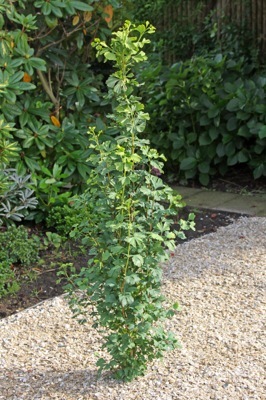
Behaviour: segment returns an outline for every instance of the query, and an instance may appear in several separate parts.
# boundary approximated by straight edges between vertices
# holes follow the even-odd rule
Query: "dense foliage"
[[[0,150],[1,157],[7,153],[10,161],[10,151],[16,161],[12,166],[16,168],[18,175],[31,173],[38,202],[38,214],[32,215],[38,222],[52,206],[66,202],[70,193],[81,189],[89,174],[90,166],[86,161],[89,155],[87,130],[89,125],[93,125],[100,129],[104,128],[104,107],[101,91],[104,75],[100,74],[94,62],[95,57],[90,44],[96,34],[104,39],[110,35],[113,24],[113,12],[120,5],[115,0],[94,2],[90,0],[82,1],[54,0],[48,2],[43,0],[23,0],[8,2],[0,0]]]
[[[138,85],[132,72],[132,66],[146,59],[143,47],[148,41],[143,35],[153,32],[153,27],[148,24],[136,26],[127,21],[123,28],[113,34],[110,46],[98,39],[95,43],[98,54],[113,62],[116,70],[107,80],[108,98],[112,98],[115,105],[113,113],[108,116],[112,128],[119,132],[115,140],[101,141],[101,133],[92,128],[89,133],[92,143],[90,147],[94,150],[89,159],[94,168],[90,175],[86,192],[75,200],[75,209],[82,213],[82,222],[77,225],[75,237],[82,238],[83,244],[89,245],[91,258],[88,265],[75,277],[69,277],[75,287],[83,291],[83,296],[72,298],[72,306],[76,315],[83,314],[86,320],[87,305],[93,305],[94,326],[104,328],[105,342],[103,346],[111,356],[109,360],[99,359],[97,363],[101,370],[112,370],[117,378],[129,380],[145,372],[148,361],[162,356],[163,351],[174,346],[176,341],[171,334],[164,331],[160,325],[155,327],[154,323],[172,315],[173,310],[166,310],[163,306],[163,298],[160,292],[162,269],[160,263],[169,258],[166,249],[174,249],[176,235],[184,236],[183,232],[174,232],[170,230],[172,222],[171,216],[177,215],[179,209],[182,205],[180,196],[175,196],[172,190],[163,183],[159,176],[162,172],[162,162],[164,158],[155,150],[150,148],[147,140],[139,139],[138,135],[144,131],[148,116],[139,98],[134,95],[134,90]],[[180,230],[194,226],[192,221],[187,222],[180,220]]]
[[[135,0],[132,5],[132,14],[134,19],[142,22],[148,20],[156,27],[156,31],[152,41],[152,46],[147,47],[152,51],[160,52],[163,59],[166,63],[189,59],[196,54],[202,54],[202,52],[217,52],[217,46],[225,52],[229,51],[249,58],[258,57],[258,51],[255,44],[254,36],[251,31],[248,21],[250,16],[250,1],[248,0],[246,5],[241,11],[242,18],[240,23],[227,17],[223,12],[223,5],[219,5],[216,1],[196,0]],[[225,8],[229,8],[227,3]]]
[[[143,72],[149,81],[145,88],[150,100],[147,109],[151,115],[148,131],[153,144],[167,155],[169,166],[175,173],[177,177],[185,179],[198,178],[203,185],[208,184],[210,177],[218,173],[224,175],[231,166],[245,163],[253,170],[254,179],[266,175],[265,151],[266,147],[266,76],[255,74],[250,75],[250,66],[246,65],[243,57],[235,60],[221,54],[215,56],[196,56],[185,62],[179,62],[168,68],[157,66]]]
[[[139,79],[145,82],[145,87],[140,87],[140,94],[144,98],[151,117],[145,134],[156,148],[168,158],[167,166],[173,177],[186,182],[190,179],[198,179],[203,186],[208,184],[211,177],[218,174],[222,175],[238,164],[247,165],[253,173],[255,179],[266,175],[266,95],[266,74],[259,69],[258,54],[251,36],[245,25],[237,26],[224,20],[218,35],[218,23],[211,14],[206,19],[200,33],[197,26],[187,32],[182,28],[182,35],[175,31],[175,38],[177,45],[182,43],[185,35],[190,38],[194,45],[189,47],[187,52],[183,48],[176,49],[175,62],[171,67],[164,64],[164,58],[158,53],[153,54],[152,62],[144,63],[139,71]],[[169,32],[168,42],[172,40],[173,33]],[[160,1],[156,5],[162,5]]]
[[[37,260],[40,246],[38,238],[33,236],[30,238],[26,229],[22,226],[19,227],[11,226],[5,231],[0,231],[0,298],[5,295],[15,292],[19,289],[19,282],[18,278],[19,274],[16,270],[17,266],[22,272],[23,268],[29,269],[32,265]]]

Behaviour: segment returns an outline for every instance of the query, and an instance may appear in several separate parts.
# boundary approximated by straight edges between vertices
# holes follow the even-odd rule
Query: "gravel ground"
[[[165,267],[163,290],[169,303],[179,301],[182,308],[172,319],[166,322],[166,328],[174,331],[182,344],[182,348],[166,354],[164,358],[150,364],[146,375],[130,383],[123,383],[112,380],[107,376],[97,379],[95,364],[98,357],[103,355],[101,348],[101,337],[92,329],[90,321],[81,327],[73,318],[63,295],[46,301],[0,321],[0,399],[21,400],[47,399],[74,400],[206,400],[210,399],[217,400],[261,400],[266,399],[265,370],[265,277],[266,255],[266,218],[242,218],[235,223],[220,229],[216,232],[177,246],[175,253]]]

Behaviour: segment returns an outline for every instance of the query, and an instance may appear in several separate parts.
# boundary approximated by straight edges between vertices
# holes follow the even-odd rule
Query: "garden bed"
[[[21,311],[26,308],[34,305],[42,301],[59,295],[65,292],[63,288],[66,283],[65,279],[58,283],[57,273],[62,263],[72,263],[78,270],[87,264],[87,257],[77,248],[70,247],[66,245],[58,250],[49,248],[48,250],[42,252],[40,256],[43,261],[35,266],[32,266],[33,276],[31,280],[24,281],[21,286],[20,290],[16,293],[0,299],[0,319]],[[226,226],[239,218],[240,214],[221,212],[215,212],[211,210],[198,210],[186,208],[182,211],[180,216],[186,218],[189,212],[195,212],[195,216],[196,227],[195,231],[186,231],[187,241],[203,235],[214,232],[221,226]],[[35,228],[30,231],[38,235],[43,235],[42,227]],[[177,244],[185,241],[178,240]]]

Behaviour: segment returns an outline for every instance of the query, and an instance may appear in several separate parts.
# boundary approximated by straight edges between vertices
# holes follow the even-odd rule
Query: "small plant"
[[[12,268],[12,264],[7,260],[8,261],[0,261],[0,298],[8,294],[10,294],[14,293],[18,291],[20,287],[19,284],[16,279],[15,274]]]
[[[58,234],[53,232],[46,232],[46,236],[44,239],[44,244],[47,248],[49,247],[53,247],[58,250],[62,245],[63,242],[65,238],[64,238]]]
[[[95,327],[105,328],[105,342],[103,346],[110,354],[110,360],[99,359],[97,363],[101,371],[110,369],[116,378],[128,381],[144,373],[147,367],[147,362],[162,356],[164,351],[176,346],[177,342],[172,334],[163,330],[160,325],[162,320],[172,316],[177,304],[168,310],[163,307],[164,298],[161,293],[162,264],[169,256],[167,249],[173,250],[175,246],[174,240],[177,235],[184,236],[183,232],[171,232],[172,216],[176,216],[183,205],[180,195],[175,196],[172,190],[164,184],[161,178],[164,157],[155,150],[150,148],[147,140],[139,139],[138,135],[143,132],[149,116],[144,111],[144,106],[134,94],[134,90],[138,85],[131,68],[137,63],[146,59],[143,46],[150,41],[143,36],[154,32],[154,28],[148,23],[136,26],[127,21],[122,29],[114,33],[110,46],[98,39],[93,43],[99,55],[114,62],[116,70],[108,79],[108,96],[115,103],[114,112],[109,116],[112,128],[120,133],[115,140],[103,141],[101,133],[91,129],[89,133],[93,152],[89,159],[90,164],[94,167],[88,181],[88,188],[84,194],[75,200],[74,207],[78,210],[85,210],[86,216],[71,235],[83,239],[84,244],[91,246],[88,266],[75,276],[70,277],[69,291],[77,288],[83,291],[84,296],[80,297],[73,295],[71,303],[75,316],[82,314],[86,320],[86,307],[89,303],[94,306]],[[179,221],[183,228],[193,227],[193,222]]]
[[[31,181],[31,175],[20,176],[14,168],[8,168],[10,164],[18,155],[19,148],[16,143],[10,141],[11,137],[11,133],[14,129],[12,124],[5,123],[1,115],[0,116],[0,226],[4,224],[8,225],[15,221],[20,221],[24,218],[29,215],[30,211],[36,207],[38,201],[33,196],[33,191],[30,187]]]
[[[38,203],[37,199],[33,195],[34,191],[30,189],[31,179],[31,175],[21,176],[18,175],[15,169],[7,169],[7,168],[3,170],[2,175],[3,179],[2,180],[3,185],[0,189],[0,226],[4,224],[8,225],[20,221],[29,215],[32,210],[35,209]]]
[[[18,227],[10,226],[5,231],[0,231],[0,297],[7,294],[15,292],[19,289],[19,283],[17,277],[22,272],[24,268],[28,269],[32,264],[38,260],[38,256],[40,245],[38,238],[33,236],[29,237],[27,229],[22,226]]]
[[[67,204],[63,206],[55,206],[51,208],[45,222],[48,228],[53,228],[61,235],[68,237],[70,233],[74,226],[82,221],[81,213],[77,213],[77,212],[74,208]]]

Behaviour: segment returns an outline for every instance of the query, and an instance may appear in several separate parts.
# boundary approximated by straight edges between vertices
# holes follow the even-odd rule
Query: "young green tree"
[[[76,315],[85,314],[88,303],[94,306],[95,327],[105,328],[105,342],[103,346],[111,356],[110,360],[99,359],[97,364],[101,370],[111,370],[115,377],[125,380],[130,380],[144,373],[147,367],[147,362],[162,356],[164,350],[172,348],[178,343],[172,334],[163,330],[159,322],[173,314],[173,308],[167,311],[163,305],[164,298],[161,293],[162,264],[168,257],[167,249],[173,250],[175,246],[174,240],[177,235],[184,236],[183,232],[171,232],[172,216],[178,214],[178,210],[183,206],[180,196],[175,196],[170,188],[165,185],[159,176],[162,172],[164,158],[155,150],[150,148],[147,140],[139,139],[138,135],[144,131],[148,115],[144,110],[144,106],[134,94],[134,89],[139,85],[132,72],[132,67],[146,58],[143,48],[149,41],[144,35],[154,33],[154,29],[149,23],[137,26],[127,21],[121,29],[113,34],[110,46],[98,38],[94,42],[98,55],[112,61],[116,71],[107,79],[108,97],[113,100],[114,110],[109,116],[111,127],[119,132],[115,140],[101,141],[101,133],[91,129],[89,133],[93,152],[88,161],[94,166],[88,181],[88,188],[82,196],[76,199],[75,207],[83,212],[83,222],[77,226],[75,235],[83,237],[83,243],[91,246],[89,264],[75,277],[70,278],[73,284],[68,289],[79,288],[85,294],[81,298],[73,296],[71,303]],[[193,226],[192,222],[180,221],[181,229]]]

